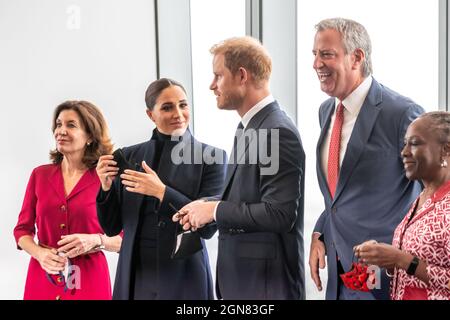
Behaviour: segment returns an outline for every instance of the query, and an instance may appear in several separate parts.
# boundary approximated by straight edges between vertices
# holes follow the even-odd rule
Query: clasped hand
[[[362,263],[372,265],[376,265],[383,268],[391,269],[395,268],[398,263],[400,254],[403,253],[398,249],[388,244],[383,243],[379,243],[374,240],[370,240],[354,247],[355,256],[359,259]]]
[[[217,201],[196,200],[186,205],[173,215],[172,220],[179,223],[183,226],[183,230],[188,230],[195,231],[199,228],[201,228],[214,220],[214,210],[217,204]]]

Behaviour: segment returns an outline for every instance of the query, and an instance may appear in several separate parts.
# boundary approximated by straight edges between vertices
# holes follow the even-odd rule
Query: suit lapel
[[[316,159],[317,159],[316,163],[317,167],[316,169],[318,174],[319,184],[321,188],[323,195],[327,195],[331,201],[331,196],[329,190],[327,180],[324,173],[322,169],[321,161],[322,157],[321,152],[322,146],[330,125],[332,116],[334,112],[335,106],[335,99],[331,99],[328,107],[325,111],[324,117],[324,121],[318,142],[316,150]]]
[[[144,148],[139,152],[135,154],[131,154],[129,160],[132,164],[136,163],[136,171],[143,171],[141,163],[144,159],[148,166],[152,167],[154,161],[155,145],[155,141],[151,138],[146,144]],[[125,206],[129,209],[127,214],[135,214],[139,217],[140,210],[144,197],[142,194],[125,191],[125,187],[123,187],[124,197],[126,200],[127,205]],[[138,218],[135,219],[138,221]]]
[[[245,146],[243,152],[241,150],[237,150],[240,151],[236,156],[236,145],[233,146],[233,149],[230,155],[230,159],[235,159],[233,164],[228,164],[224,187],[223,189],[224,191],[222,195],[223,196],[228,188],[233,179],[236,170],[239,163],[243,163],[246,154],[249,146],[256,138],[255,132],[257,131],[253,131],[248,137],[245,142]],[[251,129],[255,130],[259,129],[262,123],[266,118],[269,114],[280,108],[276,100],[270,104],[265,107],[256,114],[250,121],[247,126],[245,130]],[[240,139],[245,139],[245,131],[242,136],[238,137]]]
[[[382,101],[382,90],[380,85],[373,79],[372,85],[359,113],[348,144],[340,172],[338,183],[334,199],[335,202],[344,188],[356,165],[369,139],[378,116],[381,109],[380,105]]]

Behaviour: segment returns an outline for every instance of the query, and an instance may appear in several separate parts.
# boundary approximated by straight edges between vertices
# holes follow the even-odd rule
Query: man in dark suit
[[[237,139],[230,158],[221,201],[196,201],[186,206],[173,219],[177,221],[181,219],[185,229],[198,228],[215,221],[219,231],[219,243],[217,269],[216,291],[219,298],[228,299],[304,299],[303,207],[304,171],[305,156],[298,131],[293,123],[270,94],[269,81],[271,70],[271,58],[258,40],[248,37],[229,39],[212,47],[214,79],[210,87],[217,97],[217,105],[222,110],[236,110],[242,119],[237,134]],[[265,156],[270,154],[270,162]]]
[[[372,77],[371,44],[367,30],[360,24],[351,20],[338,18],[323,20],[317,25],[313,51],[315,57],[313,66],[317,73],[322,90],[331,97],[321,105],[319,112],[320,125],[322,130],[317,147],[317,171],[319,183],[324,199],[325,209],[317,221],[312,238],[309,263],[312,277],[318,289],[322,290],[319,268],[325,268],[325,253],[327,257],[328,269],[327,299],[389,299],[389,281],[383,269],[376,274],[378,281],[370,292],[353,291],[345,287],[340,279],[339,275],[350,270],[353,257],[353,246],[370,239],[387,243],[391,243],[394,230],[408,210],[409,206],[421,190],[421,186],[405,177],[400,153],[403,147],[404,135],[409,124],[425,110],[409,99],[381,85]]]

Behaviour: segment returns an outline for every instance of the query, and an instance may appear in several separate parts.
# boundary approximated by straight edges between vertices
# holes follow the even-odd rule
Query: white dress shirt
[[[271,103],[275,101],[275,100],[271,94],[260,101],[255,105],[242,117],[241,121],[243,125],[244,129],[245,129],[252,118],[260,111],[265,107]]]
[[[339,163],[339,167],[341,168],[347,147],[349,141],[357,118],[372,84],[372,76],[369,76],[348,96],[342,101],[344,108],[344,120],[341,135],[341,139]],[[328,157],[331,134],[335,119],[336,113],[336,107],[341,102],[336,97],[335,109],[327,132],[321,147],[321,167],[326,179],[328,174]]]

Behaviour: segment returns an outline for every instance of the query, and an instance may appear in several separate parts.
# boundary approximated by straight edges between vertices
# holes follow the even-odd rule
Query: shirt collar
[[[432,201],[435,202],[441,201],[450,191],[450,181],[448,181],[445,183],[440,187],[435,192],[432,198]]]
[[[369,92],[373,80],[372,76],[369,76],[348,96],[342,101],[343,105],[344,105],[345,109],[353,115],[358,115],[361,108]],[[336,98],[336,107],[341,102]]]
[[[254,106],[242,117],[241,121],[243,125],[244,129],[245,129],[250,121],[258,112],[271,103],[275,101],[275,100],[272,95],[269,95],[260,101]]]

